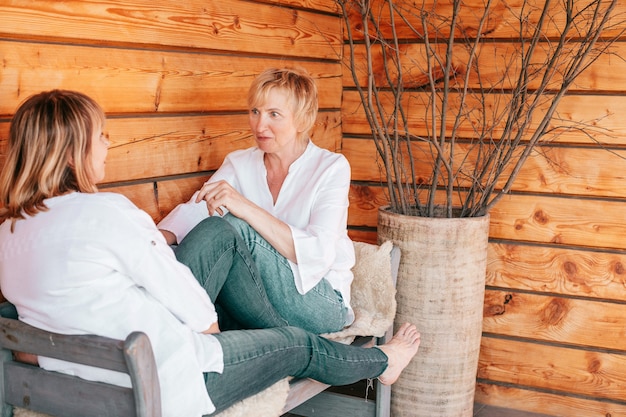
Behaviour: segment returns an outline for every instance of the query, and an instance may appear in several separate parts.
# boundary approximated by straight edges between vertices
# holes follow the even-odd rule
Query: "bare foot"
[[[386,369],[378,378],[381,383],[385,385],[391,385],[398,379],[402,371],[406,367],[417,352],[420,344],[420,334],[414,325],[409,323],[404,323],[397,331],[389,342],[383,345],[377,347],[383,351],[388,357],[388,365]]]

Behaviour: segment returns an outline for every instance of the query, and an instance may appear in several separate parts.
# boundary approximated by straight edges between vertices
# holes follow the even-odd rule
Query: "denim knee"
[[[205,238],[210,235],[215,235],[219,233],[235,233],[235,229],[231,225],[231,224],[220,217],[216,216],[212,216],[204,219],[199,223],[188,233],[180,244],[181,244],[187,240],[196,239],[194,240]]]

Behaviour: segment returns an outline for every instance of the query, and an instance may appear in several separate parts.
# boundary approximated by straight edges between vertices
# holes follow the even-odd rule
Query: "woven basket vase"
[[[393,417],[472,417],[482,326],[489,224],[489,216],[470,218],[432,218],[398,215],[381,208],[378,215],[378,241],[392,240],[401,250],[401,260],[397,285],[397,311],[395,327],[407,321],[416,324],[421,334],[421,343],[418,353],[392,388],[391,409]]]

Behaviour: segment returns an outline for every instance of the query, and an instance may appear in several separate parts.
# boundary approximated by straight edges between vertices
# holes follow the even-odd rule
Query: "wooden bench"
[[[5,302],[0,305],[0,398],[2,417],[12,417],[13,406],[62,417],[106,416],[133,417],[161,417],[160,391],[153,351],[148,337],[142,332],[133,332],[124,341],[93,335],[61,335],[36,328],[17,320],[17,312],[12,304]],[[88,381],[77,377],[43,369],[39,367],[14,360],[13,351],[39,355],[125,373],[130,376],[133,389],[104,383]]]
[[[142,332],[133,332],[124,341],[93,335],[63,335],[39,329],[17,320],[17,312],[12,304],[5,302],[0,304],[0,417],[12,417],[14,406],[59,417],[83,417],[87,416],[120,417],[161,417],[160,392],[154,357],[149,338]],[[390,387],[378,384],[375,402],[325,391],[330,386],[310,379],[294,379],[290,384],[287,401],[282,413],[289,412],[300,416],[389,417]],[[126,373],[131,377],[132,389],[104,383],[88,381],[77,377],[47,370],[15,360],[13,352],[24,352]],[[391,252],[392,260],[392,277],[395,283],[400,256],[399,249],[394,247]],[[377,343],[376,338],[357,338],[354,343],[360,345]],[[386,340],[393,333],[390,328],[382,339]]]

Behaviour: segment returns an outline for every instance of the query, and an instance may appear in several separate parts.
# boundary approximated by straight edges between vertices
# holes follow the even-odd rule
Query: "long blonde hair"
[[[72,191],[95,193],[97,188],[90,179],[93,168],[91,164],[91,143],[94,133],[104,125],[105,117],[103,110],[93,99],[79,92],[63,90],[53,90],[33,95],[24,101],[17,110],[11,122],[7,156],[0,177],[0,223],[12,218],[12,229],[16,220],[47,210],[43,200]]]
[[[277,88],[286,92],[293,111],[295,121],[301,131],[300,140],[307,140],[309,132],[316,122],[318,110],[318,96],[317,87],[313,78],[302,68],[269,68],[258,75],[251,84],[248,94],[248,105],[250,109],[257,107],[266,102],[270,89]]]

